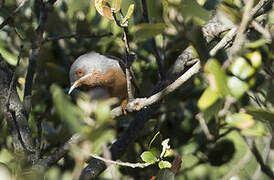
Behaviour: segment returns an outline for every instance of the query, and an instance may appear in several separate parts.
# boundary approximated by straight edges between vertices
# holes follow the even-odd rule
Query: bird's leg
[[[122,100],[120,105],[122,110],[122,112],[125,116],[127,113],[126,108],[128,100],[127,98]]]

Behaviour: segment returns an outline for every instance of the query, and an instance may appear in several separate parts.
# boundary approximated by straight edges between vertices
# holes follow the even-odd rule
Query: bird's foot
[[[127,113],[126,108],[128,100],[127,99],[123,99],[125,100],[122,100],[121,105],[120,104],[122,111],[122,112],[125,116]]]

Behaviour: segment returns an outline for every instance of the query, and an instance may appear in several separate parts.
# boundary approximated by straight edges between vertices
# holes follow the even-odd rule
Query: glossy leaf
[[[115,19],[113,18],[111,9],[108,5],[107,7],[107,1],[105,0],[95,0],[95,6],[96,10],[100,13],[99,14],[111,20]]]
[[[133,13],[134,9],[134,4],[131,4],[128,9],[126,16],[124,18],[121,23],[123,24],[127,22],[128,20],[129,19],[130,19]]]
[[[258,51],[253,51],[255,52],[247,53],[246,56],[250,61],[253,67],[258,68],[261,66],[262,62],[262,57],[260,52]]]
[[[244,113],[234,113],[236,114],[228,115],[226,118],[226,122],[232,126],[236,127],[240,129],[244,129],[252,127],[254,124],[255,126],[255,121],[251,115]]]
[[[223,70],[222,70],[220,65],[217,60],[213,59],[211,59],[206,63],[205,67],[205,71],[209,73],[209,81],[211,89],[222,96],[223,97],[229,94],[229,90],[227,84],[227,77]]]
[[[122,0],[112,0],[112,6],[111,7],[115,9],[115,12],[118,12],[121,8],[121,6]]]
[[[146,151],[141,154],[141,158],[144,162],[152,164],[158,161],[157,157],[154,156],[152,152],[148,151]]]
[[[198,102],[198,106],[201,110],[205,110],[206,109],[215,103],[219,97],[218,94],[209,87],[203,92],[203,93],[199,99]]]
[[[136,41],[148,40],[149,39],[154,37],[155,36],[164,32],[166,25],[162,23],[154,24],[150,24],[144,23],[136,26],[133,34]]]
[[[234,76],[230,77],[229,76],[227,83],[230,90],[231,95],[235,97],[235,98],[239,98],[243,96],[242,95],[246,92],[247,89],[248,91],[249,87],[247,83],[241,80]]]
[[[17,64],[17,57],[8,51],[0,44],[0,53],[5,61],[11,65],[14,66]]]
[[[241,79],[245,79],[251,76],[255,73],[255,69],[251,66],[249,64],[243,57],[239,57],[237,58],[236,58],[230,67],[230,70],[233,74]]]
[[[172,166],[170,162],[166,161],[160,161],[158,164],[158,165],[160,169],[167,168],[171,168]]]

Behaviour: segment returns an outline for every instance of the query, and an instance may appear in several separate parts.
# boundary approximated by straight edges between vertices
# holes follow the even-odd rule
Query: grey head
[[[69,94],[74,88],[78,87],[76,83],[79,79],[84,78],[91,75],[94,71],[98,71],[102,74],[106,73],[110,68],[114,69],[115,68],[119,68],[121,69],[118,58],[116,58],[109,56],[105,56],[95,52],[91,52],[86,54],[79,56],[71,66],[69,74],[70,78],[71,88]]]

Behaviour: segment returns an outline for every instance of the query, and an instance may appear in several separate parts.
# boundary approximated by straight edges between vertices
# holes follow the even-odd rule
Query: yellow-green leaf
[[[258,51],[253,51],[255,52],[247,53],[246,56],[250,61],[253,67],[257,68],[260,67],[261,63],[262,65],[262,57],[260,52]]]
[[[209,79],[211,89],[216,91],[215,92],[217,93],[223,97],[229,94],[229,89],[227,85],[227,77],[223,70],[222,70],[220,65],[218,61],[215,59],[209,59],[205,66],[205,71],[209,73],[209,75],[213,75],[213,78]]]
[[[112,0],[112,8],[116,9],[115,10],[115,12],[118,12],[121,8],[121,1],[123,0]]]
[[[142,153],[141,156],[141,157],[144,162],[152,164],[158,161],[157,157],[154,156],[152,152],[148,151],[146,151]]]
[[[126,16],[124,18],[121,23],[123,24],[127,22],[125,21],[128,21],[129,17],[130,19],[132,15],[134,10],[134,4],[131,4],[128,9]]]
[[[249,87],[247,83],[241,80],[234,76],[230,77],[229,76],[227,83],[230,90],[231,95],[235,97],[236,98],[240,98],[246,91],[247,89],[248,91]]]
[[[209,87],[203,92],[203,93],[199,99],[198,102],[198,106],[202,111],[207,109],[209,107],[215,103],[219,96],[218,95],[218,94]]]
[[[230,70],[233,74],[241,79],[245,79],[251,76],[255,73],[255,69],[251,66],[249,64],[243,57],[239,57],[237,58],[236,58],[232,64],[229,69],[230,69]]]
[[[240,129],[244,129],[252,127],[254,124],[255,126],[255,121],[251,115],[244,113],[234,113],[236,114],[228,115],[226,118],[226,122],[232,126],[236,127]]]
[[[172,166],[170,162],[166,161],[160,161],[158,164],[158,165],[160,169],[167,168],[171,168],[171,166]]]

